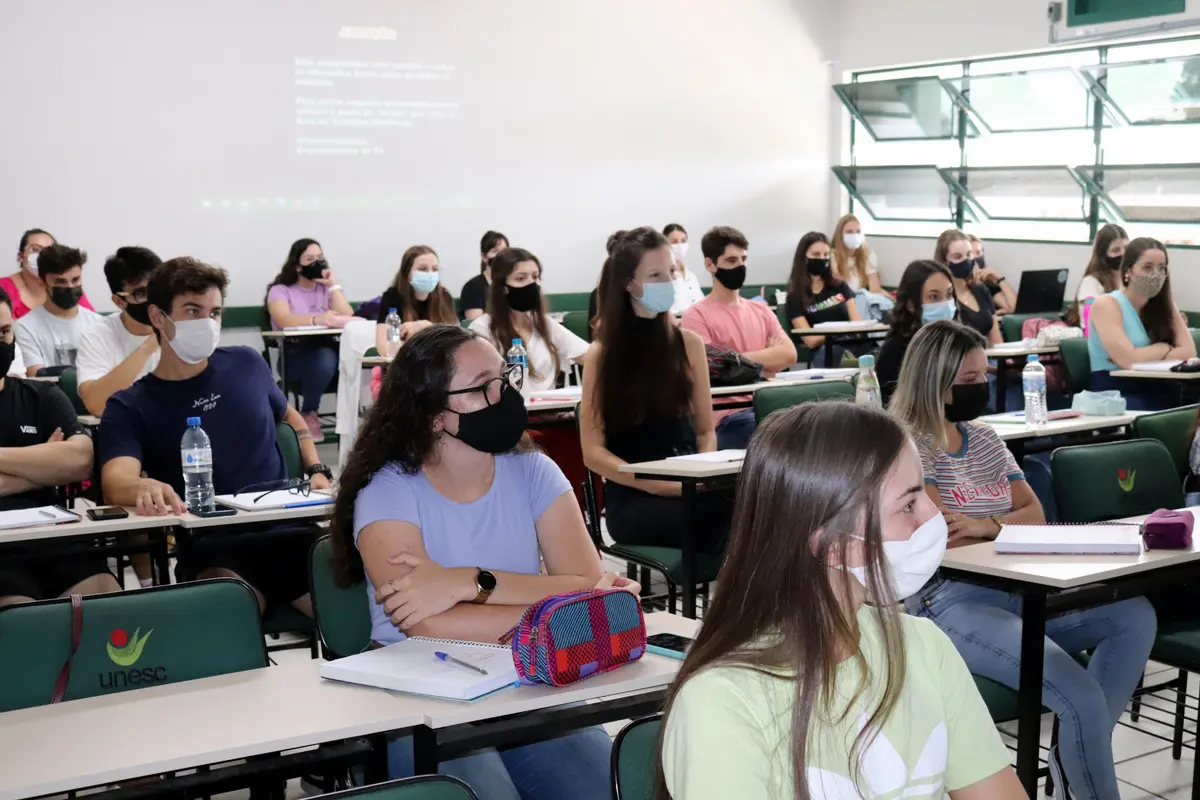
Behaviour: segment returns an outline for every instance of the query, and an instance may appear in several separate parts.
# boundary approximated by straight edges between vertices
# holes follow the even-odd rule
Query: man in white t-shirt
[[[107,316],[91,329],[80,343],[77,361],[79,396],[92,415],[101,415],[108,400],[112,395],[127,388],[156,367],[159,359],[159,346],[149,322],[146,289],[151,272],[163,262],[154,252],[145,247],[127,246],[118,249],[105,263],[104,272],[112,293],[112,300],[121,313]]]
[[[82,269],[87,259],[86,252],[60,244],[54,244],[41,250],[38,261],[38,272],[47,289],[47,298],[43,305],[23,316],[16,324],[15,337],[25,361],[28,376],[35,376],[40,369],[48,367],[67,367],[75,364],[79,344],[85,333],[99,318],[95,312],[79,305],[83,295],[82,280]]]

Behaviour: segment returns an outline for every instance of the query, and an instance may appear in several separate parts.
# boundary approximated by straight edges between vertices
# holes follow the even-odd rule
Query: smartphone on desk
[[[234,515],[238,512],[234,508],[217,505],[210,509],[190,510],[196,516],[203,518],[225,517]]]
[[[669,633],[659,633],[647,637],[647,651],[656,654],[678,659],[684,659],[688,649],[693,642],[691,638]]]
[[[100,506],[87,509],[86,513],[89,518],[94,521],[100,521],[122,519],[128,518],[129,514],[127,510],[119,506]]]

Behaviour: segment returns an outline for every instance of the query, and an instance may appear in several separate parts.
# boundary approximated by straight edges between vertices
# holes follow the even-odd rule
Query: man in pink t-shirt
[[[795,345],[784,331],[775,314],[766,304],[743,299],[738,292],[745,282],[748,241],[739,230],[722,225],[706,232],[701,242],[706,269],[715,277],[711,294],[684,312],[681,325],[699,334],[705,343],[729,348],[764,366],[764,377],[768,378],[795,363],[797,358]],[[745,448],[756,426],[753,408],[736,411],[716,412],[718,448]]]

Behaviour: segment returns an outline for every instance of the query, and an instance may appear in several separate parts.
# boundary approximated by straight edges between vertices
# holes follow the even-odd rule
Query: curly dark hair
[[[449,386],[455,373],[455,354],[464,343],[484,338],[457,325],[439,324],[427,328],[412,336],[401,349],[385,374],[378,399],[361,429],[341,475],[331,523],[334,574],[339,586],[348,587],[364,580],[364,567],[354,539],[354,508],[358,495],[384,466],[394,463],[407,474],[416,474],[433,454],[439,435],[434,430],[434,418],[447,408]],[[533,447],[526,435],[517,448],[521,452]]]
[[[941,273],[953,287],[952,275],[946,267],[936,261],[928,260],[915,260],[906,267],[897,290],[889,335],[907,338],[913,337],[922,326],[922,295],[925,282],[932,274]],[[954,319],[958,320],[958,311],[956,307]]]

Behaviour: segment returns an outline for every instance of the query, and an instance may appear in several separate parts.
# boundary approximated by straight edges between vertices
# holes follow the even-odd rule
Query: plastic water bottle
[[[212,455],[210,439],[200,425],[201,421],[200,417],[189,417],[187,421],[188,427],[181,440],[181,456],[185,490],[185,503],[189,510],[211,510],[214,506],[214,490],[212,478]]]
[[[386,347],[387,351],[384,355],[389,358],[393,358],[397,353],[400,347],[402,335],[402,322],[396,308],[390,308],[385,320],[386,330]]]
[[[524,378],[527,372],[527,353],[520,338],[513,338],[512,345],[506,355],[507,366],[506,373],[510,386],[518,391],[522,391]]]
[[[1047,388],[1045,367],[1040,363],[1038,356],[1032,354],[1027,357],[1027,363],[1022,372],[1022,377],[1026,423],[1031,427],[1038,428],[1045,426],[1048,422],[1048,415],[1046,397]]]
[[[875,360],[873,355],[862,355],[858,362],[859,370],[855,398],[857,404],[882,408],[881,392],[880,387],[875,371]]]

